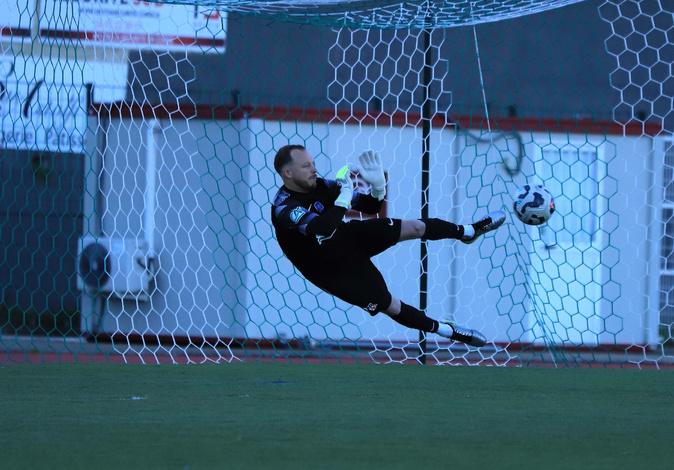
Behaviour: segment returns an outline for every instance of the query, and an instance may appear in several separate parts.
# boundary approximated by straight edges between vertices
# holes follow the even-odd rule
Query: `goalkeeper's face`
[[[292,158],[292,162],[286,167],[287,169],[286,175],[292,182],[295,186],[307,192],[311,191],[316,187],[317,175],[313,157],[305,150],[293,150],[291,154]]]

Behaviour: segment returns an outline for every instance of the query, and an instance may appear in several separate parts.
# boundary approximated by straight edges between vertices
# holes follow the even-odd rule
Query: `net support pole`
[[[422,31],[424,46],[424,59],[422,79],[422,107],[421,111],[422,133],[421,198],[421,219],[429,218],[429,207],[430,151],[431,114],[430,91],[430,86],[432,78],[432,64],[431,31],[427,28]],[[425,312],[427,308],[428,284],[428,261],[427,242],[422,239],[420,249],[420,310]],[[421,364],[426,364],[426,334],[420,330],[419,335],[420,360]]]
[[[104,192],[104,185],[105,157],[107,150],[107,137],[109,129],[109,116],[96,114],[96,118],[89,118],[84,143],[84,187],[82,205],[82,235],[89,235],[97,237],[105,236],[103,229],[103,212],[105,207]],[[86,336],[96,337],[98,333],[105,312],[107,300],[102,296],[83,290],[80,299],[80,331]],[[87,111],[92,110],[93,94],[93,85],[89,84],[87,88]]]
[[[144,235],[148,245],[148,255],[150,259],[156,257],[155,234],[156,191],[156,175],[158,144],[158,139],[162,130],[159,121],[153,118],[148,125],[146,137],[147,144],[146,149],[146,186],[144,196],[145,201],[144,222]]]

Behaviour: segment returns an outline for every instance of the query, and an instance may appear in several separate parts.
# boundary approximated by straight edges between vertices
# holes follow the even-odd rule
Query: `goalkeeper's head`
[[[283,180],[284,184],[288,189],[299,192],[311,192],[316,186],[317,178],[317,174],[313,158],[306,148],[300,145],[286,145],[277,151],[274,161],[274,167]]]

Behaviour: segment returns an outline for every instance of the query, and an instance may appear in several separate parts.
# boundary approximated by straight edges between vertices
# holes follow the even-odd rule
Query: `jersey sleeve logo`
[[[285,200],[289,198],[290,194],[282,189],[277,192],[274,201],[273,205],[277,206],[282,205]]]
[[[303,207],[299,206],[294,208],[290,211],[289,217],[291,221],[295,224],[298,224],[299,222],[302,218],[308,211]]]

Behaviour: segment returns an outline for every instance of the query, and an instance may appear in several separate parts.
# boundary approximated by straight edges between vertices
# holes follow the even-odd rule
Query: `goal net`
[[[247,359],[485,365],[551,365],[669,367],[674,359],[674,301],[670,297],[674,283],[673,110],[674,10],[661,0],[384,1],[245,1],[207,0],[195,3],[0,0],[7,17],[0,21],[0,166],[3,182],[0,191],[0,361],[103,360],[151,363],[217,362]],[[496,209],[507,212],[505,227],[469,246],[453,241],[405,241],[373,259],[393,295],[435,317],[483,331],[489,344],[478,349],[401,327],[383,313],[374,316],[320,291],[295,270],[279,248],[270,219],[272,200],[282,182],[272,167],[275,151],[289,143],[304,145],[314,155],[319,174],[328,178],[366,149],[380,152],[387,174],[387,199],[378,214],[347,213],[347,217],[441,218],[465,225]],[[556,212],[544,226],[526,226],[512,214],[513,194],[525,184],[543,184],[555,198]]]

